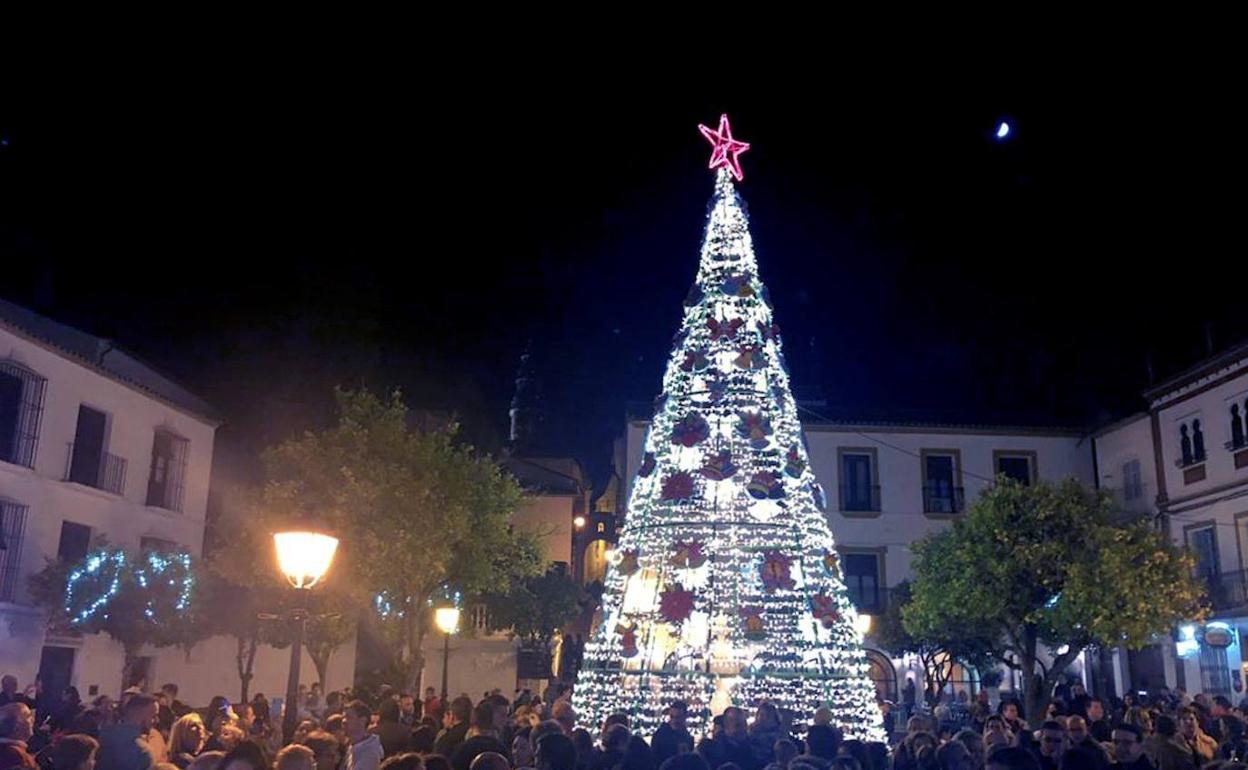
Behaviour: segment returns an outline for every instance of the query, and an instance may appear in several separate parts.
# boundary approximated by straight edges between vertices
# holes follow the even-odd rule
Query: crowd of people
[[[1227,698],[1166,691],[1105,702],[1076,687],[1057,693],[1037,726],[1028,725],[1018,702],[1007,698],[991,709],[985,694],[925,713],[908,703],[906,725],[892,746],[844,738],[827,709],[820,709],[800,736],[792,729],[789,715],[764,701],[751,713],[732,706],[712,720],[709,734],[696,742],[688,729],[689,707],[680,701],[670,704],[657,731],[643,731],[623,712],[608,716],[594,733],[579,726],[567,685],[551,686],[539,696],[524,690],[509,698],[494,690],[475,702],[465,694],[443,703],[429,687],[423,699],[385,687],[371,699],[349,691],[322,693],[318,685],[299,690],[294,733],[284,742],[277,719],[263,693],[237,704],[217,696],[202,710],[185,706],[172,683],[153,696],[132,688],[116,702],[102,696],[85,705],[71,687],[53,704],[18,692],[15,678],[0,680],[0,770],[483,770],[1112,770],[1248,770],[1248,700],[1234,707]]]

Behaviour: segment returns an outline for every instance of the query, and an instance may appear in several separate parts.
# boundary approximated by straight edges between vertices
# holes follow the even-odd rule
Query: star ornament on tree
[[[743,179],[743,173],[739,161],[739,155],[750,148],[749,144],[733,138],[727,114],[722,114],[717,131],[705,125],[699,124],[698,129],[712,146],[712,153],[708,168],[713,170],[721,167],[728,168],[738,182]]]

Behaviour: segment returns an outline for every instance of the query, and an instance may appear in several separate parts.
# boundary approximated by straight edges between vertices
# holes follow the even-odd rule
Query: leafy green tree
[[[1024,704],[1030,720],[1042,719],[1045,700],[1057,678],[1084,649],[1091,646],[1143,647],[1181,621],[1203,618],[1202,589],[1192,576],[1192,557],[1143,523],[1117,527],[1109,496],[1085,488],[1075,480],[1024,486],[1003,477],[984,492],[952,527],[916,543],[912,597],[901,613],[905,631],[918,638],[944,638],[950,629],[973,629],[991,641],[991,655],[1022,670]],[[1042,656],[1042,644],[1051,654]]]
[[[49,611],[50,626],[88,633],[104,633],[123,646],[124,660],[121,676],[123,688],[134,684],[135,668],[145,645],[190,647],[203,636],[202,627],[196,620],[199,596],[196,568],[187,552],[165,553],[150,551],[129,554],[118,546],[101,545],[92,549],[82,560],[72,563],[56,560],[29,578],[31,594],[37,604]]]
[[[877,622],[874,635],[880,645],[894,653],[907,653],[915,655],[919,660],[924,672],[924,697],[930,705],[934,705],[953,674],[955,663],[979,669],[987,667],[993,660],[992,652],[996,645],[991,637],[975,634],[966,628],[946,625],[921,628],[919,635],[911,633],[903,623],[903,613],[911,598],[911,583],[904,581],[892,589],[888,606]]]
[[[266,508],[279,516],[310,505],[332,522],[341,544],[328,580],[355,587],[384,610],[373,621],[392,656],[391,669],[400,674],[403,687],[415,692],[424,663],[421,646],[432,624],[432,601],[449,590],[475,596],[503,590],[512,583],[540,571],[541,562],[536,541],[511,529],[508,520],[522,499],[521,488],[493,460],[456,441],[454,425],[440,431],[416,430],[398,392],[385,401],[366,391],[337,391],[340,416],[336,426],[285,442],[265,453],[267,480],[263,497]]]
[[[556,570],[548,570],[545,574],[516,583],[508,592],[491,594],[485,598],[489,631],[502,631],[519,638],[528,646],[539,646],[548,651],[556,633],[577,616],[582,593],[576,581]]]

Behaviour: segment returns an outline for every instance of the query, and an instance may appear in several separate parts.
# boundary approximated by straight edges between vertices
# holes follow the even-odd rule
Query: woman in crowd
[[[176,720],[170,731],[169,740],[169,761],[183,770],[203,751],[207,738],[206,730],[201,717],[197,713],[191,712]]]

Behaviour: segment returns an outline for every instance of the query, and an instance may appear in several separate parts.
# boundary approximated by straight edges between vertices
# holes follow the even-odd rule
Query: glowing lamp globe
[[[458,626],[460,611],[456,606],[435,608],[435,622],[438,628],[445,634],[451,634],[455,632]]]
[[[868,614],[858,614],[855,620],[855,627],[858,633],[862,636],[866,636],[871,630],[873,622],[873,617]]]
[[[338,539],[329,535],[310,531],[275,532],[274,539],[280,570],[295,589],[310,589],[320,581],[329,570],[338,544]]]
[[[574,517],[573,522],[574,526],[578,529],[583,529],[586,523],[586,518],[582,515],[578,515]]]

